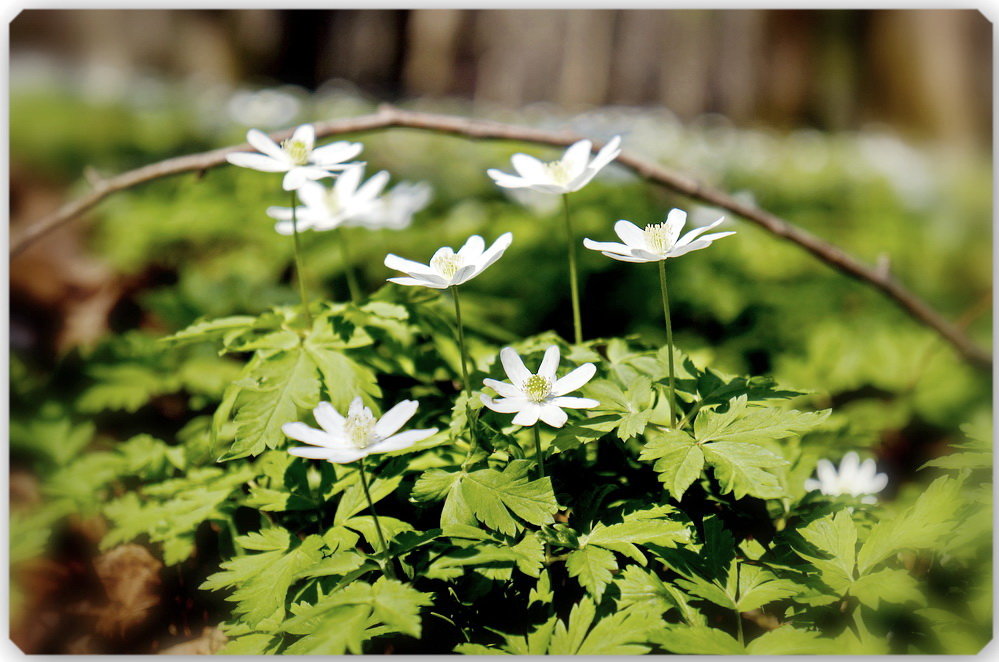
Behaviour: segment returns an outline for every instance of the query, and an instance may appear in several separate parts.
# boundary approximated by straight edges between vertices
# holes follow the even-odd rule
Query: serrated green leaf
[[[781,439],[813,428],[828,417],[829,410],[818,412],[804,412],[765,407],[747,407],[747,397],[743,395],[729,400],[729,409],[721,414],[712,410],[704,410],[697,417],[694,424],[694,438],[698,443],[717,442],[755,442]]]
[[[916,603],[920,605],[925,604],[925,600],[914,578],[902,569],[883,569],[882,570],[865,575],[856,580],[850,588],[850,594],[854,595],[861,603],[873,609],[877,609],[882,601],[897,604]]]
[[[566,559],[566,569],[571,577],[575,577],[581,585],[595,600],[599,601],[606,587],[610,582],[612,577],[618,566],[614,555],[611,551],[593,546],[587,546],[581,549],[570,552]]]
[[[752,611],[772,602],[796,595],[800,592],[800,587],[790,580],[779,579],[769,571],[758,566],[746,564],[739,564],[738,570],[739,574],[738,579],[739,592],[735,607],[740,612]]]
[[[715,442],[701,446],[705,461],[712,467],[723,492],[732,492],[737,499],[748,494],[762,498],[779,498],[785,494],[776,475],[768,471],[788,464],[786,460],[758,445],[742,441],[740,442]]]
[[[522,526],[517,518],[538,526],[551,523],[558,508],[549,477],[529,481],[527,477],[535,465],[531,460],[513,460],[502,472],[491,469],[485,469],[465,474],[459,485],[465,503],[477,519],[488,527],[513,536]]]
[[[752,655],[814,655],[833,654],[837,652],[834,643],[828,639],[823,639],[819,632],[797,629],[789,625],[784,625],[773,630],[766,632],[748,644],[745,651]]]
[[[649,435],[648,440],[641,452],[640,459],[646,461],[655,461],[653,467],[666,489],[673,498],[680,500],[688,487],[700,476],[704,465],[704,456],[700,448],[689,435],[681,431],[670,431],[663,434]]]
[[[302,410],[314,408],[319,400],[319,379],[316,367],[305,350],[299,349],[279,353],[260,362],[253,374],[257,381],[257,388],[243,390],[237,403],[235,419],[236,429],[234,442],[222,459],[227,460],[258,454],[269,448],[276,448],[285,444],[287,440],[281,429],[283,424],[299,420]]]
[[[653,634],[653,641],[668,651],[679,654],[714,655],[738,655],[746,653],[745,648],[732,637],[724,631],[702,625],[690,626],[674,625]]]

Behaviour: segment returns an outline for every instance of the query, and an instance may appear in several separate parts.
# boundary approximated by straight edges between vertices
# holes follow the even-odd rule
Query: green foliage
[[[292,243],[275,235],[262,210],[287,199],[263,174],[218,168],[196,182],[182,177],[116,196],[99,210],[92,246],[123,274],[166,271],[177,278],[136,297],[146,331],[126,330],[63,358],[50,374],[12,355],[11,458],[37,475],[41,502],[12,514],[11,557],[15,566],[45,553],[69,516],[99,514],[108,524],[101,549],[132,541],[144,544],[182,577],[196,567],[203,591],[225,596],[227,608],[210,614],[230,639],[222,652],[237,654],[481,653],[614,655],[645,654],[974,653],[991,638],[991,442],[989,385],[888,304],[752,227],[740,226],[738,240],[670,263],[680,421],[671,423],[665,393],[668,360],[652,271],[587,253],[579,258],[585,279],[584,322],[594,341],[569,346],[562,247],[551,240],[555,219],[502,200],[480,173],[523,146],[473,145],[408,134],[366,138],[365,159],[398,175],[436,177],[440,197],[409,229],[395,233],[346,229],[366,298],[345,304],[338,233],[307,233],[302,239],[312,304],[310,325],[288,277]],[[750,189],[764,205],[874,261],[871,245],[892,253],[892,273],[957,316],[988,291],[992,270],[978,231],[954,222],[942,197],[917,213],[861,152],[858,138],[814,136],[828,152],[822,174],[794,165],[811,143],[794,136],[770,136],[749,150],[750,132],[726,130],[733,147],[722,147],[714,130],[674,127],[682,148],[713,140],[710,160],[696,162],[703,149],[672,149],[662,158],[683,170],[699,168],[724,186]],[[311,419],[316,402],[328,400],[341,412],[358,395],[377,412],[407,397],[421,402],[411,427],[438,427],[447,442],[369,458],[371,509],[354,466],[291,458],[281,425]],[[479,405],[482,377],[502,378],[497,352],[510,344],[536,362],[551,343],[572,363],[593,362],[599,372],[577,395],[600,400],[597,409],[573,411],[563,429],[543,429],[545,477],[537,470],[531,434]],[[464,395],[449,294],[382,284],[386,251],[425,261],[442,244],[457,245],[474,232],[491,239],[506,229],[516,233],[516,246],[461,294],[473,393]],[[657,220],[672,201],[651,197],[638,182],[613,181],[609,173],[572,197],[579,234],[605,239],[611,217]],[[145,129],[140,155],[106,124],[58,155],[60,169],[84,153],[117,169],[186,144],[212,146],[189,119],[163,133]],[[875,457],[891,481],[876,504],[804,490],[819,458],[837,459],[853,448]],[[11,107],[17,154],[37,156],[25,104]],[[909,473],[912,454],[948,445],[952,451]],[[943,229],[957,258],[930,249]],[[118,108],[107,116],[130,127],[139,120]],[[988,207],[968,203],[966,216],[988,220]],[[991,330],[974,321],[971,331],[986,341]],[[477,450],[471,448],[469,411],[477,427]],[[935,229],[914,221],[941,218]],[[965,441],[955,429],[970,420]]]

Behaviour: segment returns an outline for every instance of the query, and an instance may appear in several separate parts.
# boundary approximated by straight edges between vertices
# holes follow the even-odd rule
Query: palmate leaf
[[[796,595],[801,591],[800,587],[792,581],[777,578],[774,574],[767,570],[758,566],[746,564],[738,564],[738,597],[735,602],[735,609],[741,612],[752,611],[772,602]]]
[[[231,316],[230,317],[218,318],[210,320],[200,320],[169,336],[162,338],[162,342],[178,344],[186,342],[200,342],[213,338],[218,335],[235,330],[241,330],[249,328],[258,320],[254,316]]]
[[[811,547],[810,549],[796,549],[797,554],[812,563],[820,572],[821,580],[836,592],[842,595],[848,590],[855,577],[855,568],[857,533],[856,528],[848,512],[844,509],[810,523],[797,531]]]
[[[359,654],[362,638],[340,630],[346,628],[357,636],[367,628],[377,627],[380,632],[397,632],[418,638],[421,633],[420,609],[431,604],[430,594],[421,592],[399,581],[382,577],[371,584],[361,581],[354,581],[344,588],[321,598],[314,605],[302,604],[294,607],[294,615],[281,626],[282,631],[306,636],[286,651],[293,654],[335,654],[342,647]],[[328,628],[340,632],[340,636],[323,634]],[[315,637],[315,632],[323,636]]]
[[[298,573],[319,562],[322,557],[320,550],[324,542],[319,536],[313,535],[306,538],[299,545],[285,528],[274,527],[237,538],[237,543],[246,549],[261,552],[236,557],[222,564],[222,570],[208,577],[200,588],[210,590],[217,590],[229,587],[236,588],[226,599],[236,603],[234,610],[241,620],[258,629],[275,628],[284,618],[286,593]]]
[[[279,447],[287,441],[280,427],[286,423],[299,420],[299,411],[317,406],[320,395],[320,381],[316,365],[305,351],[301,347],[281,352],[259,362],[251,374],[255,382],[250,388],[244,388],[237,399],[235,420],[236,430],[233,444],[220,460],[228,460],[259,454],[265,450]]]
[[[688,487],[702,474],[705,458],[700,446],[686,433],[679,431],[668,431],[662,434],[648,435],[648,441],[641,451],[640,460],[655,461],[653,467],[659,474],[659,478],[668,492],[677,500],[681,499]]]
[[[705,466],[711,466],[724,494],[730,492],[738,498],[748,495],[764,498],[777,498],[783,496],[783,489],[774,470],[789,463],[757,442],[774,441],[812,428],[828,417],[828,412],[802,412],[763,407],[747,407],[747,399],[745,395],[728,400],[728,410],[721,413],[710,410],[701,410],[694,421],[693,435],[681,430],[647,432],[648,439],[639,459],[655,462],[653,466],[670,495],[679,500],[692,483],[702,474]]]
[[[594,546],[586,546],[581,549],[570,552],[566,558],[566,569],[571,577],[575,577],[583,588],[598,602],[602,596],[605,589],[619,567],[613,552]]]
[[[694,423],[694,438],[698,443],[717,442],[754,442],[780,439],[811,429],[829,417],[830,409],[817,412],[804,412],[766,407],[747,407],[747,397],[743,395],[728,401],[728,411],[721,413],[711,410],[702,411],[697,417]]]
[[[536,526],[551,523],[558,508],[549,477],[528,481],[528,475],[535,465],[531,460],[514,460],[501,471],[484,469],[462,475],[456,485],[459,491],[450,491],[448,501],[453,496],[484,525],[507,535],[515,535],[522,527],[520,519]],[[459,504],[453,504],[453,508],[460,508]],[[447,531],[442,518],[442,527]]]
[[[673,625],[652,634],[652,641],[667,651],[678,654],[717,655],[739,655],[745,653],[745,648],[729,634],[719,629],[707,627],[706,625],[699,624],[694,626],[680,625]]]
[[[838,652],[833,641],[821,637],[819,632],[794,628],[789,625],[784,625],[773,630],[766,632],[749,643],[746,647],[746,652],[751,655],[815,655],[834,654]]]
[[[662,620],[641,609],[625,609],[597,619],[595,603],[587,597],[572,607],[567,623],[554,616],[525,636],[506,635],[504,643],[497,648],[473,644],[460,644],[454,651],[465,654],[488,654],[505,653],[518,655],[633,655],[646,653],[651,649],[647,644],[652,633],[661,627]]]
[[[899,569],[883,569],[861,577],[854,582],[850,588],[850,594],[854,596],[863,604],[873,609],[877,609],[882,601],[897,604],[915,603],[921,606],[925,604],[925,599],[915,579],[906,571]]]
[[[635,565],[628,565],[614,583],[619,592],[619,605],[624,608],[634,606],[659,616],[672,609],[678,609],[684,621],[690,624],[703,623],[703,617],[699,612],[689,605],[686,596],[672,585],[665,583],[656,575]]]

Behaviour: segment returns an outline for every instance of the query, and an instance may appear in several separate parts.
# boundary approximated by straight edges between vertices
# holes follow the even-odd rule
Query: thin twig
[[[644,179],[706,204],[729,211],[779,237],[796,244],[830,266],[877,289],[897,304],[914,319],[938,332],[965,360],[982,369],[991,369],[992,358],[990,353],[974,344],[968,336],[900,283],[886,270],[862,263],[839,248],[772,214],[740,201],[721,191],[705,186],[696,180],[630,154],[622,153],[615,162]],[[421,130],[473,139],[514,141],[556,146],[567,146],[579,139],[579,135],[567,131],[556,132],[489,121],[403,110],[384,105],[377,113],[350,119],[314,123],[317,137],[361,133],[395,127]],[[228,153],[252,149],[245,144],[169,159],[96,182],[90,192],[32,223],[11,240],[10,255],[15,256],[41,237],[89,210],[111,194],[160,178],[188,172],[200,172],[224,164]],[[285,130],[270,135],[279,141],[289,137],[293,131]],[[594,141],[594,150],[602,148],[602,143]]]

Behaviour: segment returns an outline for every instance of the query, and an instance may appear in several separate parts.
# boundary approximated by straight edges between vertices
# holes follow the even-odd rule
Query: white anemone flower
[[[298,421],[282,425],[283,432],[292,439],[310,444],[310,446],[289,448],[288,452],[293,455],[306,458],[326,460],[334,463],[349,463],[372,454],[403,450],[436,433],[437,429],[416,429],[398,433],[399,429],[413,416],[419,406],[416,400],[404,400],[387,411],[380,419],[376,419],[369,408],[364,406],[361,397],[356,397],[350,405],[345,418],[328,402],[321,402],[312,412],[321,429],[316,429]]]
[[[838,470],[828,459],[820,459],[817,464],[817,479],[812,478],[806,479],[804,486],[807,491],[819,490],[823,494],[829,496],[848,495],[861,498],[862,503],[875,503],[878,499],[874,495],[881,492],[888,484],[887,474],[877,472],[876,463],[870,458],[861,463],[856,452],[851,451],[842,458]]]
[[[360,154],[363,149],[363,144],[341,141],[315,148],[315,131],[313,126],[308,124],[297,127],[292,136],[278,145],[264,133],[256,129],[247,131],[247,141],[260,152],[236,152],[228,155],[227,160],[230,164],[265,172],[284,172],[283,187],[286,191],[297,190],[304,182],[331,176],[332,172],[342,170],[352,164],[344,163]]]
[[[512,233],[508,232],[496,239],[492,246],[486,249],[484,240],[478,235],[472,235],[456,253],[451,247],[444,247],[437,250],[427,265],[402,258],[393,254],[387,255],[383,263],[388,267],[406,273],[408,277],[394,277],[386,280],[406,286],[423,286],[435,289],[444,289],[462,284],[475,277],[499,259],[512,241]]]
[[[678,236],[685,225],[687,213],[682,210],[673,208],[668,214],[665,222],[647,225],[644,230],[627,220],[619,220],[613,228],[623,243],[611,242],[599,242],[586,238],[583,243],[585,247],[617,260],[638,263],[659,261],[680,256],[692,251],[705,248],[718,239],[736,233],[732,231],[721,232],[704,235],[703,233],[716,227],[724,221],[724,216],[713,223],[687,232],[683,237]]]
[[[592,142],[588,140],[581,140],[569,147],[560,160],[546,163],[534,157],[520,153],[512,155],[511,162],[517,174],[506,173],[496,169],[490,169],[486,172],[499,186],[512,189],[527,188],[537,192],[553,194],[565,194],[577,191],[589,183],[596,174],[620,154],[621,136],[614,136],[591,161]]]
[[[356,218],[355,223],[372,230],[385,229],[399,230],[404,229],[410,225],[414,215],[425,208],[431,200],[433,189],[427,182],[414,183],[403,181],[381,196],[363,213]]]
[[[313,181],[305,181],[298,190],[298,195],[304,205],[294,209],[298,232],[307,230],[324,231],[333,229],[369,213],[376,204],[379,195],[389,181],[389,173],[382,170],[361,184],[365,166],[350,166],[337,178],[332,187]],[[268,207],[267,214],[278,221],[274,229],[281,235],[293,235],[292,211],[291,207]]]
[[[554,427],[561,428],[569,418],[563,408],[584,409],[599,406],[598,400],[579,397],[570,397],[565,395],[582,387],[594,376],[596,369],[593,363],[583,364],[559,379],[556,374],[560,356],[558,347],[553,345],[547,349],[537,373],[533,374],[527,369],[516,351],[509,346],[501,350],[500,358],[510,383],[485,378],[483,383],[497,392],[502,398],[494,400],[484,394],[480,395],[481,402],[491,410],[501,413],[516,413],[512,423],[523,426],[533,426],[539,419]]]

